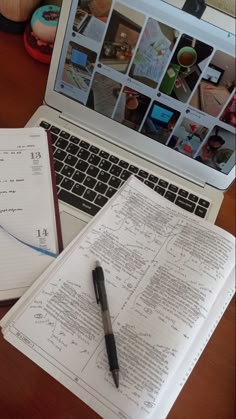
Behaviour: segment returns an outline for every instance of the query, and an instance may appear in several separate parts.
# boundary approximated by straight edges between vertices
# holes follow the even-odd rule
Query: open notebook
[[[132,176],[110,201],[49,267],[1,321],[2,330],[6,340],[12,344],[86,403],[105,419],[136,419],[165,418],[203,350],[234,293],[234,237],[208,222],[189,215],[166,200]],[[92,270],[95,266],[96,260],[100,261],[104,271],[113,329],[116,338],[118,358],[120,367],[120,383],[118,391],[113,382],[107,360],[100,309],[96,302],[92,278]]]
[[[55,191],[55,184],[54,173],[51,169],[51,151],[47,133],[41,128],[7,129],[0,130],[0,264],[1,268],[0,285],[0,301],[20,297],[23,293],[49,264],[62,248],[61,233],[57,197]]]

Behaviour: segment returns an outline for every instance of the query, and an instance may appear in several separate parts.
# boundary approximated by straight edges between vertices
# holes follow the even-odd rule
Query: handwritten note
[[[41,285],[35,286],[24,300],[2,324],[6,338],[80,397],[104,418],[155,418],[155,411],[159,413],[164,394],[168,398],[168,386],[177,381],[177,391],[183,376],[174,377],[176,372],[197,336],[202,345],[202,336],[199,332],[209,317],[213,306],[234,266],[234,240],[230,235],[211,225],[181,211],[132,177],[81,235],[69,247],[51,268],[49,274],[45,273],[40,280]],[[107,289],[120,366],[120,386],[118,390],[114,387],[107,361],[100,310],[96,303],[91,274],[97,259],[104,268]],[[227,290],[232,295],[231,284]]]

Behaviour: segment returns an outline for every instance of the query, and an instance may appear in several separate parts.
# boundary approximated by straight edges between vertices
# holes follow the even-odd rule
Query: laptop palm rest
[[[61,213],[60,211],[60,216],[62,229],[63,241],[64,248],[68,245],[77,234],[84,228],[87,223],[76,217],[64,211],[62,211]]]

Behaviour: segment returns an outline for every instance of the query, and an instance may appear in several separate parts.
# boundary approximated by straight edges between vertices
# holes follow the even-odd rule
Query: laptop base
[[[26,126],[39,126],[41,121],[46,120],[51,124],[59,127],[64,131],[68,131],[72,135],[76,136],[82,140],[90,143],[114,155],[116,155],[121,159],[128,161],[132,164],[160,178],[164,179],[168,182],[176,185],[180,188],[190,191],[190,193],[201,197],[210,202],[210,205],[206,217],[210,222],[214,223],[221,205],[223,198],[223,192],[216,189],[208,185],[202,187],[181,177],[151,163],[139,157],[134,154],[114,145],[105,140],[61,119],[60,113],[52,109],[46,105],[42,105],[35,113],[28,122]],[[64,202],[60,201],[59,200],[60,206],[63,240],[64,240],[64,245],[68,244],[72,239],[88,222],[92,217],[84,212]]]

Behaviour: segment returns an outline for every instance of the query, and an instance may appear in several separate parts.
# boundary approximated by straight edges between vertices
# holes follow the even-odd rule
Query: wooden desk
[[[55,380],[36,365],[15,349],[0,336],[0,415],[2,419],[94,419],[99,417],[82,402]],[[215,332],[170,413],[167,419],[235,419],[235,304],[231,302]],[[21,35],[10,35],[0,32],[0,84],[1,88],[0,107],[0,127],[23,127],[31,115],[42,102],[48,70],[47,66],[36,62],[25,52]],[[235,234],[235,185],[227,192],[216,223],[223,228]],[[9,307],[0,307],[0,318],[8,311]]]

